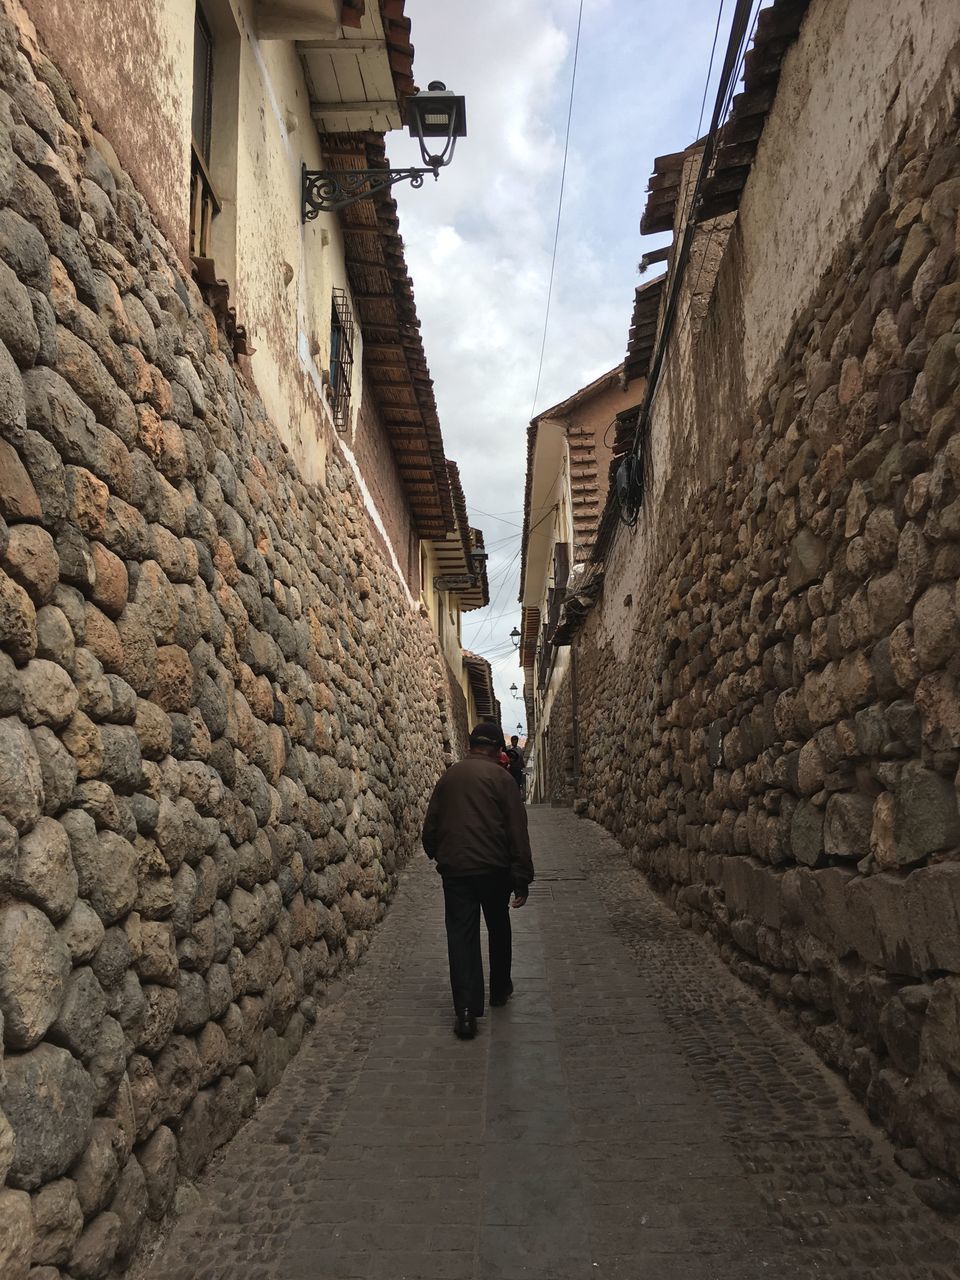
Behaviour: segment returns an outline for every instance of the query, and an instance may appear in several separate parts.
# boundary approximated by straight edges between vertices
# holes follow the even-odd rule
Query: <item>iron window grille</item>
[[[342,432],[348,428],[353,364],[354,324],[345,289],[334,288],[332,292],[330,379],[331,405],[336,429]]]

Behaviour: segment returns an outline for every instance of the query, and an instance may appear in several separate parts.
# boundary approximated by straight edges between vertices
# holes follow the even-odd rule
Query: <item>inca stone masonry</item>
[[[601,565],[602,588],[573,641],[578,681],[554,691],[547,772],[559,801],[576,785],[580,808],[615,833],[688,925],[713,937],[732,969],[778,1007],[887,1128],[939,1208],[937,1170],[960,1178],[960,151],[960,24],[956,10],[886,12],[874,30],[879,45],[900,52],[874,64],[860,38],[878,11],[849,0],[839,5],[812,3],[790,54],[734,225],[697,233],[724,246],[698,315],[671,351],[648,445],[648,491],[636,530],[616,533]],[[579,728],[578,774],[572,778],[573,716]]]
[[[324,485],[306,485],[238,371],[216,321],[108,149],[100,150],[61,76],[43,56],[26,57],[5,14],[0,13],[0,948],[0,1270],[5,1280],[101,1277],[130,1260],[147,1225],[168,1213],[178,1177],[192,1178],[276,1082],[315,1016],[314,989],[361,953],[418,838],[422,803],[442,766],[448,713],[444,666],[430,625],[413,610],[370,525],[354,482],[331,451]]]

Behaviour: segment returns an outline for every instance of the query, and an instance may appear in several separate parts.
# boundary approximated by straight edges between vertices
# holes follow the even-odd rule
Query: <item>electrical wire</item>
[[[498,590],[489,607],[494,609],[498,602],[504,586],[511,576],[511,571],[520,555],[523,548],[523,541],[521,543],[511,560],[499,576],[500,580]],[[528,537],[556,510],[559,504],[555,504],[530,528]],[[495,619],[488,619],[491,635]],[[479,643],[482,634],[481,630],[475,638],[475,643]]]
[[[638,523],[640,514],[642,478],[637,479],[637,468],[636,455],[631,451],[628,457],[635,460],[626,463],[631,469],[628,488],[634,488],[635,508],[632,513],[621,503],[619,493],[615,490],[618,514],[621,521],[631,529]],[[725,0],[720,0],[707,69],[695,137],[699,139],[715,58]],[[643,410],[638,410],[635,439],[639,436],[640,422]],[[608,439],[610,429],[616,426],[616,418],[604,435],[604,442],[609,448]]]
[[[569,145],[583,10],[583,0],[580,0],[575,41],[562,167],[555,230],[543,329],[536,382],[529,418],[533,418],[540,387],[550,313],[557,255]]]
[[[494,513],[486,512],[474,507],[468,507],[468,511],[473,515],[477,515],[496,520],[501,523],[511,525],[519,529],[522,528],[522,525],[503,519],[503,515],[523,514],[523,509],[512,510],[501,513]]]
[[[488,622],[501,620],[502,618],[512,616],[515,611],[512,607],[493,618],[473,619],[467,619],[463,625],[468,626],[473,626],[482,625]]]
[[[703,245],[695,281],[689,295],[688,303],[680,327],[686,327],[695,299],[704,267],[709,255],[709,250],[718,229],[717,221],[713,219]],[[723,114],[724,123],[732,103],[733,91],[740,80],[750,37],[743,44],[735,75],[731,79]],[[750,36],[754,32],[763,0],[754,0],[756,7],[750,25]]]
[[[487,552],[498,549],[514,542],[518,539],[522,537],[522,532],[518,532],[493,541],[485,544],[483,549]]]
[[[643,429],[648,421],[676,316],[680,292],[696,229],[702,189],[714,159],[720,126],[736,85],[742,56],[751,28],[754,0],[737,0],[720,76],[710,127],[705,139],[699,167],[679,249],[675,262],[662,324],[647,376],[647,387],[639,413],[633,446],[624,463],[628,468],[628,489],[634,489],[634,497],[642,480],[642,470],[636,466],[644,451],[646,433]],[[634,527],[639,517],[639,501],[632,516],[620,506],[620,519]]]
[[[702,126],[703,118],[712,72],[725,0],[720,1],[708,67],[707,76],[705,82],[697,128],[695,137],[699,139]]]

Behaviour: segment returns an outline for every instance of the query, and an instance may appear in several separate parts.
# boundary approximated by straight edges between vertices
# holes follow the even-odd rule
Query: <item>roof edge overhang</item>
[[[442,540],[457,528],[446,456],[435,397],[421,337],[412,281],[406,263],[396,203],[388,191],[381,191],[339,212],[346,266],[358,324],[363,337],[365,382],[390,443],[419,537]],[[352,169],[389,167],[382,134],[340,135],[326,140],[330,167],[346,173]]]

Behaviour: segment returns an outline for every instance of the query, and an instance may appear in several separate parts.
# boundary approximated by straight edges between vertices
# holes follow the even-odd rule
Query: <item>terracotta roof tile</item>
[[[666,274],[637,287],[635,291],[634,306],[624,365],[624,379],[627,384],[636,378],[645,377],[649,370],[649,366],[656,339],[660,306]]]
[[[744,58],[744,90],[733,99],[730,116],[721,131],[712,174],[703,185],[698,220],[704,221],[736,210],[753,161],[769,109],[774,101],[784,58],[796,39],[810,0],[774,0],[770,6],[759,11],[752,47]],[[702,143],[702,139],[686,150],[656,158],[648,189],[648,197],[640,226],[642,235],[674,230],[676,207],[685,158]]]
[[[463,659],[479,717],[483,720],[493,720],[496,724],[500,723],[500,706],[494,691],[492,669],[490,663],[484,658],[467,650],[462,650]]]
[[[396,202],[388,191],[382,191],[339,212],[347,269],[364,343],[364,361],[370,389],[390,440],[419,534],[427,538],[442,538],[456,527],[449,478],[434,393],[421,338],[412,281],[407,270]],[[324,141],[330,168],[338,170],[389,168],[382,134],[329,134]]]
[[[394,85],[400,105],[402,118],[406,120],[405,102],[416,90],[412,72],[414,55],[414,48],[410,40],[411,28],[410,19],[404,15],[404,0],[380,0],[380,13]],[[364,0],[353,0],[361,4]]]

